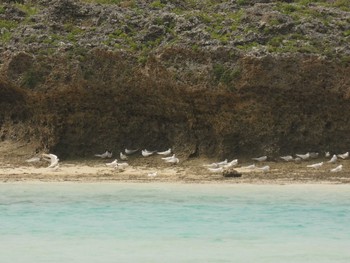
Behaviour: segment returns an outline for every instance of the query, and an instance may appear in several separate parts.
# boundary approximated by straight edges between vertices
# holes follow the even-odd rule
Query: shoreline
[[[26,144],[6,141],[0,143],[0,183],[23,182],[47,182],[104,183],[149,183],[214,184],[245,184],[264,185],[271,184],[275,185],[324,184],[334,185],[345,184],[350,184],[350,159],[338,160],[336,164],[329,164],[327,158],[322,157],[298,163],[281,161],[277,158],[255,164],[259,167],[269,165],[271,169],[267,173],[257,169],[253,170],[241,168],[254,163],[251,159],[238,159],[238,166],[232,167],[243,176],[239,177],[225,177],[221,174],[212,173],[203,165],[219,161],[214,159],[204,158],[185,159],[180,157],[180,163],[176,165],[167,164],[158,156],[143,157],[136,155],[130,156],[128,160],[129,166],[123,171],[119,171],[105,165],[115,159],[95,159],[64,160],[59,162],[60,166],[58,170],[49,169],[47,161],[40,161],[36,163],[28,163],[24,161],[38,154],[33,154],[33,148],[30,144]],[[329,170],[340,164],[344,165],[343,170],[332,174]],[[320,162],[325,162],[319,169],[307,168],[308,165]],[[158,176],[152,177],[147,175],[156,172]]]
[[[350,184],[350,174],[346,172],[342,172],[334,174],[323,170],[311,170],[303,169],[304,163],[291,169],[292,164],[267,162],[266,165],[271,165],[271,171],[266,173],[259,171],[247,171],[241,168],[236,168],[238,172],[243,175],[240,177],[225,177],[221,174],[214,174],[207,171],[202,167],[192,167],[192,165],[167,167],[133,166],[126,168],[125,171],[119,172],[112,168],[93,162],[93,164],[88,164],[68,163],[62,164],[58,170],[52,170],[48,168],[36,165],[24,165],[8,164],[0,166],[0,183],[30,182],[35,182],[58,183],[62,182],[83,183],[154,183],[187,184],[242,184],[265,185],[296,185],[315,184],[322,185],[326,184],[331,185]],[[159,174],[155,177],[150,177],[148,174],[157,171]]]

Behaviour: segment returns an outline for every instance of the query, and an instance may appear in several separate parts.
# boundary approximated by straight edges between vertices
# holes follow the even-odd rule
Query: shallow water
[[[110,184],[92,183],[88,184],[44,183],[26,184],[0,184],[0,263],[72,262],[76,263],[103,262],[274,262],[318,262],[350,262],[350,185],[291,185],[287,186],[247,185],[194,185],[160,184]]]

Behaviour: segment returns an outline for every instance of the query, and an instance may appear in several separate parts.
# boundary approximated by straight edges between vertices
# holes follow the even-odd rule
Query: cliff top
[[[148,54],[168,46],[186,46],[186,48],[209,50],[223,48],[253,55],[279,54],[290,53],[315,54],[332,58],[340,58],[345,61],[350,61],[350,1],[346,0],[283,0],[278,1],[260,0],[238,0],[234,1],[212,0],[199,1],[193,0],[150,0],[146,1],[134,0],[26,0],[18,1],[8,0],[0,5],[0,52],[20,50],[35,53],[53,54],[63,52],[70,52],[74,55],[78,55],[86,50],[96,47],[133,53],[137,55],[140,62],[146,59]]]

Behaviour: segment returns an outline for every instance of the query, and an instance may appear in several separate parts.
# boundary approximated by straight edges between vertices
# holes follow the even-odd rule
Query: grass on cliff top
[[[285,13],[289,13],[289,14],[296,11],[306,11],[302,9],[306,8],[305,7],[313,5],[314,6],[318,6],[331,7],[338,8],[344,11],[350,11],[350,1],[348,0],[335,0],[331,1],[327,0],[296,0],[289,3],[285,3],[277,2],[277,5],[282,6],[284,10]]]
[[[14,7],[20,10],[25,13],[27,17],[29,17],[38,13],[39,8],[33,4],[31,3],[22,3],[24,4],[18,3],[14,3]],[[0,14],[4,14],[6,10],[5,9],[4,5],[0,4]]]
[[[213,11],[217,5],[227,2],[223,0],[181,0],[181,5],[171,0],[152,0],[147,2],[150,8],[160,9],[166,6],[172,6],[172,12],[187,20],[194,19],[205,25],[203,31],[212,43],[220,43],[224,45],[235,45],[239,50],[248,51],[258,49],[266,49],[271,52],[287,52],[318,53],[324,54],[328,47],[324,44],[320,45],[319,39],[313,39],[303,35],[297,35],[293,30],[281,32],[275,29],[285,20],[281,21],[273,15],[265,28],[258,28],[255,22],[246,22],[249,15],[246,11],[247,7],[251,7],[252,0],[238,0],[234,2],[240,7],[221,12]],[[121,49],[133,52],[138,52],[143,62],[147,54],[161,45],[170,45],[181,42],[182,32],[176,29],[175,23],[164,23],[160,17],[153,17],[152,24],[164,27],[164,33],[156,37],[143,41],[136,37],[140,34],[147,34],[147,28],[138,27],[134,28],[129,24],[127,14],[114,31],[107,33],[100,43],[116,49]],[[292,18],[295,24],[300,24],[300,21],[316,19],[326,25],[334,18],[334,12],[324,14],[319,10],[325,7],[332,7],[344,10],[350,10],[350,0],[295,0],[284,2],[275,0],[274,5],[276,13],[283,13],[282,17]],[[49,33],[47,38],[43,40],[35,36],[25,37],[23,41],[27,44],[39,41],[54,49],[61,42],[68,42],[75,46],[82,35],[87,32],[92,32],[92,27],[86,29],[69,21],[63,25],[64,31],[55,34]],[[80,2],[86,3],[116,5],[133,9],[134,14],[147,11],[138,6],[139,0],[80,0]],[[26,20],[20,24],[29,23],[28,18],[38,12],[39,8],[34,5],[35,1],[28,1],[31,3],[21,4],[15,3],[16,8],[26,13]],[[0,36],[0,40],[7,42],[11,39],[11,29],[18,27],[18,22],[0,19],[0,28],[5,28],[9,30]],[[347,21],[343,19],[333,23],[345,23],[340,27],[345,28],[341,35],[348,37],[350,32],[347,28]],[[193,41],[192,46],[193,50],[201,49],[201,45]],[[229,80],[230,76],[220,73],[220,79]],[[246,36],[263,36],[260,40],[256,38],[251,39]],[[123,32],[121,25],[129,27],[128,31]],[[6,12],[4,6],[0,4],[0,12]]]
[[[331,0],[333,1],[327,0],[295,0],[290,2],[290,4],[295,4],[300,6],[313,5],[322,5],[326,6],[339,8],[345,11],[350,11],[350,0]],[[211,7],[221,3],[226,2],[222,0],[182,0],[182,4],[188,8],[192,8],[204,10],[209,10]],[[137,0],[81,0],[79,1],[87,3],[104,4],[113,4],[120,5],[126,7],[135,7]],[[161,8],[165,7],[167,2],[172,3],[176,5],[175,1],[167,1],[155,0],[151,2],[150,1],[149,6],[153,8]],[[250,5],[252,1],[248,0],[236,0],[236,4],[240,6]],[[179,8],[180,6],[176,7]]]
[[[5,28],[9,30],[9,29],[16,28],[18,25],[19,24],[15,21],[3,19],[0,19],[0,28]]]
[[[35,6],[29,3],[30,4],[24,4],[16,3],[15,6],[16,7],[20,10],[24,12],[25,14],[26,12],[26,16],[29,17],[38,13],[38,8]]]
[[[131,8],[136,6],[136,1],[134,0],[81,0],[81,2],[90,3],[101,4],[114,5],[118,5],[123,7],[127,7]]]

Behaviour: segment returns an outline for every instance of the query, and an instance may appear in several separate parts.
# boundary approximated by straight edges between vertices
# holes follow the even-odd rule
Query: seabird
[[[135,149],[131,150],[129,149],[125,149],[125,153],[128,155],[130,155],[138,151],[140,149]]]
[[[215,163],[207,164],[203,165],[204,167],[213,168],[223,167],[228,164],[228,160],[226,158],[224,161]]]
[[[115,169],[124,170],[128,165],[129,167],[129,164],[125,162],[123,163],[117,163],[114,167]]]
[[[57,156],[53,154],[42,154],[43,157],[47,157],[46,158],[44,158],[45,160],[50,161],[50,166],[49,164],[48,168],[53,168],[57,166],[59,162],[59,160]],[[48,158],[50,159],[45,159]]]
[[[267,165],[265,166],[258,168],[260,167],[256,168],[260,170],[263,172],[268,172],[270,170],[270,166]]]
[[[157,154],[162,155],[167,155],[171,154],[171,148],[168,149],[168,150],[161,152],[157,152]]]
[[[336,163],[337,159],[337,156],[334,154],[330,160],[329,159],[328,163]]]
[[[337,156],[340,158],[345,159],[349,157],[349,152],[347,152],[343,154],[338,154]]]
[[[148,151],[145,149],[146,150],[142,150],[141,154],[142,152],[142,156],[147,157],[153,154],[155,151]]]
[[[226,158],[224,161],[220,162],[217,163],[218,166],[221,167],[227,164],[228,162],[228,161]]]
[[[307,165],[308,168],[313,168],[317,169],[321,167],[323,164],[323,162],[319,162],[321,163],[310,164],[312,165]]]
[[[107,166],[114,167],[118,164],[118,160],[116,158],[115,160],[109,163],[106,163]]]
[[[152,172],[154,173],[148,173],[147,176],[152,177],[153,177],[157,176],[157,172]]]
[[[175,157],[167,160],[165,160],[165,162],[170,163],[176,164],[179,163],[179,159]]]
[[[256,168],[255,164],[250,165],[246,166],[244,166],[240,168],[247,169],[255,169]]]
[[[216,163],[218,164],[216,165],[223,166],[227,164],[227,159],[224,160],[224,161]]]
[[[126,160],[129,158],[121,152],[120,153],[120,159],[122,160]]]
[[[210,164],[205,164],[202,166],[209,168],[218,168],[219,167],[218,163],[212,163]]]
[[[340,165],[330,170],[330,172],[338,172],[342,171],[342,169],[343,165]]]
[[[174,158],[175,158],[175,154],[171,155],[173,156],[167,157],[163,157],[160,159],[164,160],[168,160]]]
[[[238,159],[235,159],[225,165],[223,167],[226,169],[234,166],[238,164]]]
[[[262,156],[257,158],[253,158],[251,159],[259,162],[262,162],[267,160],[267,156]]]
[[[105,158],[111,158],[113,154],[111,153],[113,152],[106,151],[105,153],[101,154],[95,154],[96,157]]]
[[[309,152],[305,154],[296,154],[296,156],[304,160],[306,160],[310,158],[310,153]]]
[[[283,160],[288,162],[293,160],[293,157],[290,155],[286,156],[282,156],[279,158],[283,159]]]

